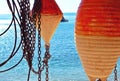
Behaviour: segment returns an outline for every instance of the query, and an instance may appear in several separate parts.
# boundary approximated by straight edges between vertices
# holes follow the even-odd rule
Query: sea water
[[[51,57],[49,63],[49,81],[89,81],[87,76],[82,65],[79,57],[75,46],[74,35],[74,31],[75,23],[76,13],[64,13],[64,17],[70,21],[66,22],[61,22],[55,32],[55,33],[50,42],[50,51]],[[16,67],[8,72],[0,73],[0,81],[27,81],[28,69],[28,65],[25,59],[23,59],[21,63]],[[14,26],[12,26],[4,35],[0,36],[0,63],[7,59],[10,54],[11,53],[14,46],[15,35]],[[2,14],[4,15],[0,15],[0,34],[7,28],[10,23],[12,16],[8,14]],[[0,71],[8,68],[14,65],[19,61],[22,56],[22,49],[20,48],[16,55],[5,65],[2,67],[0,67]],[[37,68],[37,48],[36,48],[34,57],[33,66],[36,70]],[[17,41],[17,46],[16,46],[17,48],[20,42],[20,30],[17,24],[17,34],[18,32]],[[30,81],[37,81],[37,75],[31,72],[31,74]],[[108,79],[108,81],[114,81],[114,73],[111,73],[111,74]],[[42,46],[41,50],[42,52],[42,56],[43,56],[45,51],[44,48],[44,42],[42,39]],[[118,74],[118,78],[120,75],[120,67],[119,65],[120,63],[118,59],[118,68],[117,66]],[[45,81],[45,71],[43,71],[42,74],[42,81]]]

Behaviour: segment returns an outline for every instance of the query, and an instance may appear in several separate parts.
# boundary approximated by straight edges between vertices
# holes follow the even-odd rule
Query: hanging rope
[[[0,62],[0,67],[1,67],[6,64],[9,60],[13,58],[19,49],[21,45],[21,41],[19,44],[17,48],[16,47],[17,39],[17,35],[16,22],[19,24],[19,20],[17,18],[15,14],[15,10],[19,10],[16,8],[16,5],[14,1],[15,0],[12,0],[12,4],[13,4],[12,6],[9,0],[7,0],[8,6],[12,14],[12,18],[11,22],[8,27],[4,32],[0,34],[0,36],[4,35],[10,28],[12,25],[13,24],[14,25],[15,33],[15,40],[13,49],[10,55],[6,60],[1,63]],[[21,60],[18,62],[18,63],[11,67],[5,70],[1,71],[0,72],[4,72],[10,70],[18,65]],[[16,50],[15,51],[15,49],[16,49]],[[22,60],[22,57],[21,58]]]

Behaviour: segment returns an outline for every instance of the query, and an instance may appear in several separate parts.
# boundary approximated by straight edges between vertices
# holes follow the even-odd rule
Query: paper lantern
[[[75,28],[75,35],[76,47],[78,52],[84,68],[90,80],[91,81],[95,81],[95,79],[100,78],[102,81],[106,81],[106,79],[108,76],[112,71],[120,54],[120,0],[82,0],[82,1],[78,9],[77,14]]]
[[[39,8],[40,8],[38,12],[36,12],[41,14],[41,33],[42,37],[46,44],[47,44],[51,41],[50,40],[52,37],[57,27],[61,20],[63,15],[60,9],[56,3],[55,0],[36,0],[36,4],[34,4],[33,9],[32,11],[36,11],[38,7]]]

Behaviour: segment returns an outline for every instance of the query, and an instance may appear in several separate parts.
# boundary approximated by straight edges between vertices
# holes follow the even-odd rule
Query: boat
[[[64,15],[61,20],[61,22],[68,22],[68,19],[66,19],[65,20]]]

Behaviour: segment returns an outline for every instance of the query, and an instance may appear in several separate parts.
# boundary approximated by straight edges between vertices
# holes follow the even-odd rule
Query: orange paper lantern
[[[55,0],[36,0],[36,4],[34,4],[33,9],[32,11],[36,11],[36,12],[41,14],[41,33],[42,37],[46,44],[49,44],[50,40],[52,37],[57,27],[61,20],[63,15],[60,9],[56,3]],[[38,23],[37,21],[36,23]],[[37,11],[38,10],[40,11]]]
[[[99,78],[103,81],[106,81],[106,79],[113,69],[120,54],[120,0],[82,0],[82,1],[78,9],[76,20],[75,29],[75,35],[76,47],[78,51],[80,57],[84,68],[90,80],[91,81],[95,81],[95,79]]]

